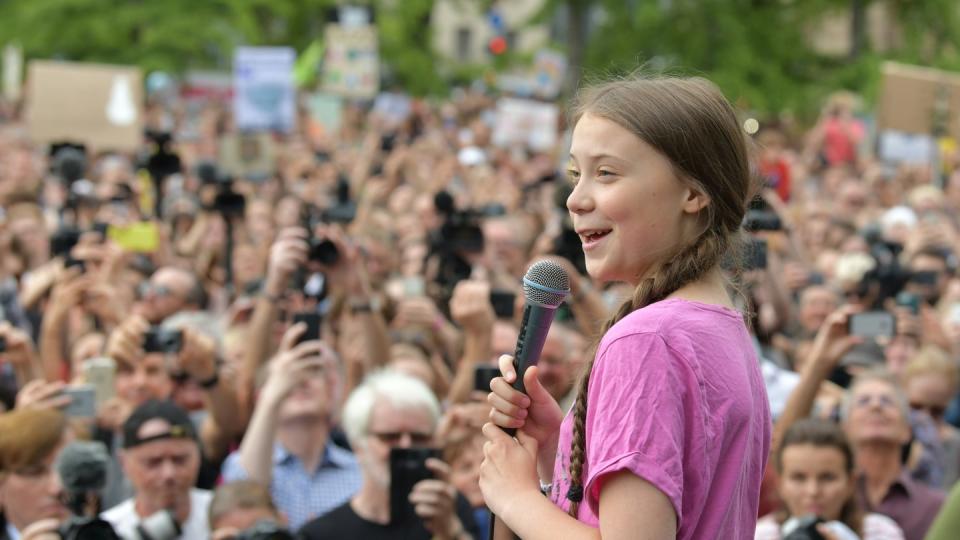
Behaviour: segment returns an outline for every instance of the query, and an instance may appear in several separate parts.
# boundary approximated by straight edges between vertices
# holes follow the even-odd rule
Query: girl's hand
[[[518,428],[534,439],[541,447],[557,436],[563,417],[562,411],[557,403],[541,384],[538,378],[538,368],[534,366],[527,369],[524,376],[524,384],[527,394],[523,394],[511,386],[518,376],[513,366],[513,356],[502,355],[498,361],[502,376],[492,380],[490,385],[491,391],[487,400],[493,408],[490,414],[490,420],[497,426],[502,427]]]
[[[487,439],[483,446],[484,459],[480,466],[479,484],[485,501],[490,510],[496,515],[505,516],[510,509],[523,508],[518,502],[528,496],[541,497],[536,469],[539,446],[536,440],[522,431],[518,431],[515,439],[509,436],[501,429],[490,423],[486,423],[482,430]]]

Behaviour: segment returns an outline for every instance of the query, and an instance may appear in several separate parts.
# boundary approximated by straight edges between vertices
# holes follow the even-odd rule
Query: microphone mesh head
[[[533,304],[552,307],[558,307],[570,291],[568,275],[560,265],[551,261],[543,260],[535,263],[528,270],[523,280],[524,295],[527,301]]]

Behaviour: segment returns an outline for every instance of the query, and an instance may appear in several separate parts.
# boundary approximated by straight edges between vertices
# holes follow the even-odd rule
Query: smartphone
[[[440,459],[440,450],[431,448],[392,448],[390,452],[390,508],[391,524],[398,524],[409,523],[420,518],[416,516],[413,505],[409,501],[409,496],[416,484],[422,480],[432,478],[433,474],[426,466],[426,460],[430,457]]]
[[[756,210],[750,210],[745,214],[743,225],[746,230],[751,231],[777,231],[782,230],[782,223],[780,217],[775,213],[770,211]]]
[[[894,337],[896,330],[896,319],[893,314],[885,311],[873,311],[869,312],[853,314],[848,320],[848,332],[852,335],[868,338],[885,337],[890,338]]]
[[[919,285],[936,286],[939,275],[937,271],[918,271],[910,273],[909,281]]]
[[[906,307],[910,309],[913,315],[918,315],[920,311],[921,299],[918,295],[907,291],[901,291],[896,297],[896,305]]]
[[[426,286],[423,277],[419,276],[410,276],[408,277],[404,277],[402,281],[403,293],[404,297],[410,298],[423,297],[426,293]]]
[[[183,334],[182,330],[176,329],[169,329],[153,326],[144,335],[143,347],[145,352],[150,353],[179,353],[183,345]]]
[[[766,269],[767,265],[767,240],[760,238],[753,238],[746,248],[746,252],[744,260],[744,270],[759,270]]]
[[[475,365],[474,382],[474,390],[484,392],[490,392],[490,384],[493,379],[501,375],[498,366],[486,365]]]
[[[87,384],[92,386],[94,390],[96,407],[98,407],[115,396],[115,386],[116,364],[114,360],[108,357],[95,357],[84,361],[81,367],[83,379]]]
[[[115,242],[126,251],[137,253],[153,253],[159,248],[159,231],[155,222],[145,221],[122,226],[108,225],[107,230],[107,238]]]
[[[70,386],[64,389],[62,394],[70,397],[70,403],[66,405],[64,412],[68,417],[77,418],[93,418],[96,413],[96,405],[95,390],[93,385],[82,385]]]
[[[297,344],[307,341],[313,341],[320,340],[322,317],[319,313],[313,312],[300,312],[293,315],[293,324],[301,322],[306,324],[306,331],[297,339]]]
[[[71,255],[67,255],[64,261],[64,268],[69,269],[75,267],[79,268],[80,273],[84,273],[86,270],[86,268],[84,260],[75,258]]]
[[[500,319],[511,319],[514,317],[516,296],[513,292],[501,290],[492,290],[490,294],[490,301],[493,307],[496,317]]]

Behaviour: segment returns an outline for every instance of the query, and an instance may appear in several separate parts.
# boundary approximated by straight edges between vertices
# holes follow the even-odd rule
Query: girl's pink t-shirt
[[[729,539],[752,538],[757,521],[760,486],[769,451],[771,432],[771,415],[758,359],[741,314],[728,308],[671,298],[640,309],[617,323],[600,341],[589,385],[586,424],[586,463],[583,469],[584,497],[578,512],[579,521],[598,527],[599,502],[603,481],[611,474],[627,470],[654,485],[669,498],[677,515],[678,539],[724,538]],[[562,423],[550,497],[559,507],[568,510],[569,458],[573,424],[571,411]]]

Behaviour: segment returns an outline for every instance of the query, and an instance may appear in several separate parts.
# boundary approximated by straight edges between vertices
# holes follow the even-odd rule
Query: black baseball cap
[[[186,439],[197,441],[196,430],[186,411],[169,400],[150,400],[137,407],[123,425],[124,448],[132,448],[146,443],[164,439]],[[146,437],[140,437],[139,432],[143,425],[149,421],[155,419],[165,420],[171,427],[165,432],[159,433]]]

